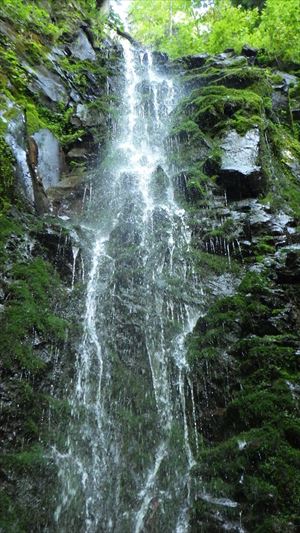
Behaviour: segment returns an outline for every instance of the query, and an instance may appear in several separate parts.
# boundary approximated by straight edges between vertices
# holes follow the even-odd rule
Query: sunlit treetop
[[[132,32],[135,38],[144,44],[156,49],[167,52],[171,57],[176,57],[205,51],[211,53],[218,53],[229,47],[239,52],[244,44],[262,48],[272,57],[279,59],[300,62],[300,19],[299,0],[217,0],[213,1],[189,0],[154,0],[150,2],[143,0],[133,0],[131,6],[131,14]]]

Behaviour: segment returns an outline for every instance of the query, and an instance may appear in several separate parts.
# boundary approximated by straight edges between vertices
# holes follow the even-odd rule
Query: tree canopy
[[[299,0],[219,0],[202,2],[194,0],[153,0],[149,2],[142,0],[133,0],[131,8],[131,14],[133,33],[136,38],[145,44],[168,53],[172,58],[187,54],[201,52],[219,53],[229,46],[239,52],[244,44],[264,49],[272,57],[295,62],[300,61],[300,19]]]

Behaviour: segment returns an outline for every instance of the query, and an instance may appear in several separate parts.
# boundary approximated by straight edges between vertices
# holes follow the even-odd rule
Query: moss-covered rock
[[[194,68],[187,62],[188,70],[180,74],[187,95],[175,112],[171,148],[174,152],[174,182],[177,186],[179,200],[184,202],[189,212],[196,269],[200,278],[206,280],[206,294],[210,293],[208,272],[214,271],[219,288],[224,284],[224,273],[230,272],[241,281],[235,293],[218,298],[212,290],[209,309],[198,321],[187,343],[196,408],[196,422],[201,442],[194,471],[195,497],[191,519],[191,531],[239,531],[241,526],[250,531],[296,531],[300,520],[295,510],[299,504],[298,481],[296,471],[299,467],[299,311],[299,260],[298,256],[299,230],[299,158],[297,112],[291,117],[291,108],[296,108],[297,94],[297,77],[250,64],[242,67],[205,57]],[[239,160],[243,166],[247,160],[236,142],[232,142],[232,154],[224,140],[233,137],[244,140],[255,129],[258,139],[253,160],[253,178],[257,179],[258,187],[241,185],[242,174],[234,168]]]
[[[110,134],[108,129],[116,100],[111,90],[116,75],[120,70],[120,49],[109,40],[104,41],[107,17],[98,10],[94,2],[81,2],[77,0],[73,3],[72,14],[62,5],[53,6],[48,3],[41,7],[34,2],[30,2],[25,5],[18,1],[3,7],[1,25],[0,52],[1,66],[0,87],[3,95],[0,100],[0,130],[5,139],[12,145],[15,157],[23,159],[18,168],[20,176],[17,185],[22,184],[22,173],[25,180],[32,180],[37,166],[26,168],[25,152],[29,136],[35,135],[41,130],[49,130],[60,144],[61,156],[60,179],[73,173],[79,162],[65,155],[75,149],[86,150],[86,158],[79,169],[90,167],[99,150],[99,143],[103,149]],[[25,126],[21,131],[20,126],[13,127],[13,122],[21,113],[25,118]],[[28,199],[33,203],[33,194],[38,197],[37,187],[33,186],[29,195],[26,187],[23,188]],[[84,116],[77,111],[81,108],[87,108]],[[35,198],[36,205],[40,204],[40,198]],[[40,157],[38,145],[36,162]],[[89,55],[82,52],[89,49]],[[25,151],[21,157],[20,150]]]
[[[34,215],[26,212],[26,204],[21,212],[13,207],[2,213],[0,218],[1,234],[0,246],[2,270],[0,278],[0,308],[1,392],[1,435],[0,468],[1,472],[0,527],[5,531],[27,531],[46,527],[48,519],[48,503],[55,477],[51,462],[47,457],[50,443],[54,437],[49,430],[47,419],[51,412],[55,413],[54,404],[59,401],[53,397],[54,374],[57,370],[57,355],[63,346],[66,354],[73,354],[71,344],[67,341],[68,331],[72,328],[74,339],[76,335],[73,324],[74,317],[68,316],[66,306],[62,307],[61,302],[65,299],[72,281],[72,265],[59,269],[59,261],[64,262],[63,255],[58,255],[60,238],[62,252],[69,234],[68,228],[58,227],[56,235],[56,245],[52,248],[44,245],[41,235],[47,223]],[[62,423],[62,410],[55,427]]]

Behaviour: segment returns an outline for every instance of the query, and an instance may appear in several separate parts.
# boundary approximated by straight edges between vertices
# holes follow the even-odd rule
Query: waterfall
[[[185,343],[186,335],[193,329],[197,315],[197,303],[201,298],[201,289],[195,285],[195,278],[189,257],[190,235],[184,210],[176,204],[164,146],[170,114],[180,93],[170,77],[156,70],[151,53],[136,48],[123,38],[124,69],[122,110],[109,153],[97,172],[92,200],[84,223],[93,229],[94,243],[86,265],[87,281],[82,341],[78,347],[74,378],[70,394],[71,412],[69,423],[65,429],[64,445],[55,449],[55,458],[59,471],[60,486],[55,514],[55,530],[62,532],[82,531],[92,533],[112,531],[117,533],[149,531],[188,532],[188,513],[191,494],[190,471],[194,463],[192,444],[195,430],[189,435],[186,393],[189,387]],[[126,2],[119,3],[115,0],[116,10],[126,25]]]

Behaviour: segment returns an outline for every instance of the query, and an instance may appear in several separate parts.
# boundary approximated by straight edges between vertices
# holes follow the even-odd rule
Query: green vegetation
[[[14,29],[24,31],[29,34],[39,34],[45,38],[55,42],[65,33],[71,33],[76,27],[79,21],[81,21],[83,16],[90,19],[94,25],[93,29],[97,29],[97,33],[102,36],[103,26],[105,19],[98,8],[96,0],[73,0],[71,5],[66,5],[58,0],[54,0],[49,4],[45,3],[45,6],[41,6],[41,2],[34,0],[24,2],[23,0],[4,0],[1,9],[1,14],[4,20],[13,21]]]
[[[112,74],[113,61],[107,62],[102,58],[96,62],[67,56],[63,53],[56,58],[57,65],[55,66],[51,57],[51,48],[69,45],[84,19],[89,26],[89,30],[95,47],[101,48],[107,24],[107,17],[99,9],[95,0],[74,0],[69,4],[55,1],[41,5],[38,1],[5,0],[0,12],[3,28],[0,37],[0,61],[1,65],[0,82],[0,133],[5,134],[9,120],[24,111],[26,115],[26,132],[31,135],[41,128],[49,128],[66,149],[78,140],[88,136],[87,132],[72,119],[76,108],[72,102],[66,102],[62,92],[61,98],[50,104],[38,88],[31,89],[35,77],[39,78],[39,68],[43,69],[43,75],[57,78],[63,92],[68,85],[70,90],[76,91],[78,100],[89,90],[93,76],[94,94],[89,97],[90,105],[96,105],[107,115],[111,107],[111,97],[101,93],[100,87],[106,84],[107,77]],[[103,132],[90,130],[96,142],[103,141]],[[56,75],[59,68],[60,79]]]
[[[0,216],[8,209],[10,205],[10,201],[13,197],[14,194],[15,178],[14,159],[10,148],[2,137],[0,135]]]
[[[218,53],[228,48],[234,48],[236,52],[240,52],[242,46],[246,44],[265,49],[270,58],[299,62],[300,58],[300,40],[299,5],[297,0],[289,0],[243,1],[217,0],[207,9],[203,12],[196,8],[200,4],[191,0],[156,0],[148,3],[141,0],[133,0],[131,11],[134,33],[136,38],[153,47],[167,52],[172,57],[177,57],[187,54],[203,52]]]
[[[172,63],[174,70],[186,70],[179,78],[186,95],[172,115],[172,129],[166,142],[180,201],[185,206],[192,236],[188,253],[197,279],[202,280],[210,305],[187,341],[201,444],[194,473],[198,499],[193,508],[196,532],[201,520],[211,526],[220,508],[200,498],[203,488],[215,498],[231,498],[238,506],[223,512],[229,520],[238,520],[240,511],[246,530],[260,532],[293,531],[299,499],[299,446],[298,399],[299,291],[296,285],[283,286],[277,274],[280,249],[283,262],[285,258],[281,237],[288,243],[297,243],[300,217],[299,163],[300,156],[299,131],[300,84],[294,79],[284,86],[284,77],[276,69],[286,62],[300,62],[299,6],[297,0],[217,0],[202,14],[196,8],[200,2],[189,0],[133,0],[131,14],[135,38],[175,57],[202,52],[215,54],[232,47],[238,54],[245,44],[265,49],[259,52],[254,66],[244,57],[225,56],[225,60],[207,56],[199,68],[187,68],[190,58]],[[2,355],[1,369],[6,397],[3,409],[3,449],[0,460],[4,489],[0,494],[0,529],[6,531],[28,531],[49,526],[43,513],[52,506],[33,495],[48,467],[43,448],[55,439],[54,431],[71,415],[68,400],[51,397],[53,348],[65,347],[64,358],[68,357],[66,335],[74,317],[62,318],[60,303],[66,295],[51,244],[36,242],[44,227],[42,220],[25,212],[30,209],[17,195],[14,158],[5,138],[8,122],[24,111],[27,137],[44,127],[52,131],[64,150],[69,171],[81,167],[77,160],[68,161],[68,152],[83,138],[87,146],[104,142],[108,135],[106,119],[118,97],[106,93],[106,81],[115,74],[118,54],[107,57],[103,42],[107,20],[99,11],[96,0],[46,1],[3,0],[0,12],[1,33],[0,40],[0,251],[4,272],[0,280],[1,312],[0,347]],[[287,235],[260,220],[256,225],[244,219],[243,208],[229,205],[219,181],[223,135],[234,128],[241,136],[255,126],[260,132],[259,155],[265,190],[255,197],[267,218],[283,210],[293,218]],[[128,388],[131,392],[115,417],[123,431],[121,442],[130,460],[142,469],[148,468],[151,450],[155,448],[156,420],[146,415],[154,410],[154,394],[144,395],[151,377],[142,353],[136,358],[134,370],[114,355],[114,343],[120,331],[127,339],[128,325],[112,333],[112,409]],[[114,247],[121,248],[114,281],[116,288],[143,282],[143,268],[136,245],[132,243],[126,221],[112,231],[110,255],[114,256]],[[67,98],[53,101],[33,86],[34,71],[42,67],[67,89]],[[85,28],[97,54],[96,62],[74,58],[69,48],[79,27]],[[165,295],[182,298],[182,280],[165,277]],[[161,197],[169,178],[158,168],[151,185],[155,196]],[[180,455],[183,445],[181,430],[174,426],[171,438],[174,456]],[[216,297],[225,279],[240,285],[234,295]],[[97,122],[81,121],[76,113],[78,101]],[[279,89],[283,108],[278,111],[273,101]],[[134,429],[141,425],[154,435],[151,443],[145,433]],[[53,62],[53,48],[66,50]],[[122,154],[114,154],[106,166],[113,165]],[[148,449],[136,460],[134,449],[144,449]],[[32,522],[37,501],[41,515]],[[45,426],[50,411],[52,419],[52,430]],[[168,326],[176,336],[177,320]],[[111,26],[119,25],[118,17],[112,17]],[[122,483],[133,483],[132,473]],[[240,236],[244,242],[241,249],[236,247]],[[157,232],[157,247],[162,242]],[[290,65],[296,74],[298,65]]]
[[[35,333],[51,340],[63,340],[66,327],[65,322],[53,315],[48,308],[49,293],[59,283],[48,263],[38,258],[28,264],[16,263],[11,274],[12,280],[8,296],[9,303],[6,307],[3,318],[3,326],[1,330],[0,343],[4,367],[10,367],[13,362],[17,362],[22,368],[35,372],[41,371],[45,366],[42,360],[34,355],[31,340],[26,342],[29,333]]]
[[[199,474],[206,488],[216,498],[229,498],[237,502],[243,517],[243,525],[254,531],[264,531],[257,528],[257,515],[267,531],[278,531],[275,527],[269,528],[268,524],[289,524],[297,523],[295,511],[300,500],[299,485],[299,437],[300,433],[298,405],[292,389],[299,379],[299,363],[296,354],[299,338],[293,323],[289,323],[287,331],[284,309],[285,301],[280,294],[276,295],[272,282],[264,275],[249,273],[242,280],[236,295],[217,299],[204,318],[200,319],[189,341],[189,350],[193,379],[197,382],[198,400],[200,407],[204,441],[198,457],[198,466],[195,471],[196,480]],[[204,519],[213,513],[215,505],[198,500],[194,508],[195,517]],[[207,380],[205,393],[199,386],[203,379]]]
[[[70,324],[62,317],[57,307],[65,291],[62,281],[50,262],[46,258],[46,251],[39,247],[41,257],[36,257],[29,252],[34,241],[32,235],[38,234],[44,224],[36,217],[26,213],[26,205],[23,204],[23,213],[8,205],[6,211],[2,213],[0,218],[1,286],[1,316],[0,339],[1,363],[1,381],[5,389],[1,410],[2,438],[0,458],[1,479],[10,480],[2,484],[0,492],[0,529],[7,531],[29,531],[44,519],[44,511],[40,510],[38,516],[34,511],[37,499],[40,503],[43,497],[40,492],[46,472],[50,481],[49,465],[45,455],[45,449],[52,437],[45,422],[45,414],[51,410],[55,413],[61,412],[56,424],[56,430],[61,421],[63,410],[47,392],[47,381],[52,370],[54,350],[65,345],[67,331]],[[13,198],[9,195],[7,200],[11,202]]]
[[[262,98],[254,92],[243,89],[228,89],[227,87],[211,85],[191,94],[189,105],[196,110],[194,116],[196,122],[200,125],[203,130],[207,130],[211,132],[214,128],[220,129],[221,124],[225,122],[228,128],[228,119],[230,119],[230,125],[242,133],[248,130],[251,126],[262,124],[262,117],[265,109],[269,102],[263,102]]]
[[[299,366],[296,352],[299,341],[297,315],[287,315],[288,306],[297,305],[299,293],[296,287],[277,292],[274,262],[277,238],[265,226],[251,227],[253,241],[246,256],[243,249],[232,253],[234,259],[229,264],[224,245],[237,242],[244,230],[239,217],[234,220],[229,203],[226,218],[214,203],[214,197],[220,193],[217,186],[221,155],[220,140],[225,132],[233,128],[242,135],[255,125],[261,131],[260,159],[266,180],[266,196],[259,199],[275,213],[283,209],[299,221],[299,184],[297,174],[297,162],[300,157],[297,120],[293,121],[290,109],[298,107],[298,84],[290,87],[282,122],[275,119],[270,97],[274,86],[282,84],[282,78],[265,68],[236,66],[233,61],[226,65],[216,65],[216,58],[209,58],[201,68],[188,71],[182,78],[188,94],[173,114],[174,125],[169,143],[173,164],[184,171],[185,195],[193,234],[193,262],[200,279],[208,279],[208,272],[218,277],[229,271],[241,278],[240,286],[233,296],[214,299],[205,317],[200,319],[188,342],[188,352],[198,412],[198,425],[202,441],[195,471],[196,492],[210,494],[214,501],[209,502],[199,496],[193,508],[192,531],[217,529],[216,512],[229,521],[238,522],[241,512],[243,526],[252,531],[278,531],[279,527],[292,532],[298,521],[293,502],[299,502],[298,478],[299,446],[298,401],[295,394],[299,380]],[[238,507],[224,508],[217,502],[228,497]],[[259,264],[261,273],[248,272],[248,265]]]

